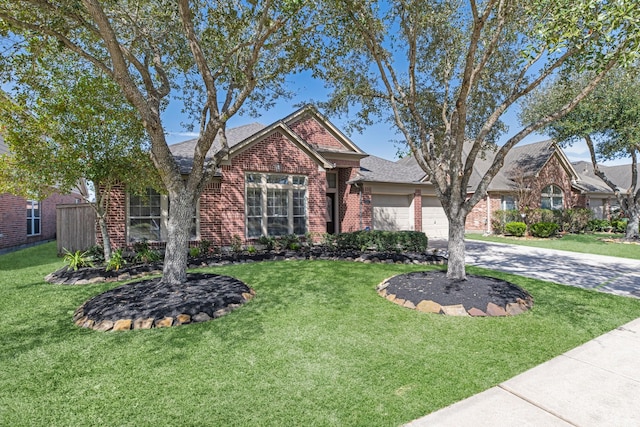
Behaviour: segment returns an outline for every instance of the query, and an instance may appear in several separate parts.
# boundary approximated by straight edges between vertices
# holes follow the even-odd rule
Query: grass
[[[640,245],[612,242],[608,242],[603,239],[618,239],[624,236],[620,234],[616,234],[594,233],[595,234],[567,234],[559,238],[554,238],[540,239],[536,238],[496,236],[495,235],[469,234],[465,235],[467,239],[520,245],[569,251],[573,252],[612,256],[617,257],[635,259],[640,259]]]
[[[175,328],[117,333],[102,333],[76,327],[71,320],[72,312],[87,299],[116,285],[59,286],[44,283],[41,277],[62,265],[51,243],[0,257],[0,283],[2,287],[0,334],[0,424],[13,426],[120,425],[219,425],[396,426],[480,392],[584,342],[640,316],[640,301],[474,268],[468,272],[507,279],[527,289],[536,298],[533,310],[512,318],[457,318],[419,313],[388,302],[375,293],[374,287],[388,276],[420,269],[416,266],[319,261],[254,263],[206,270],[240,278],[258,291],[255,299],[237,311],[213,321]]]

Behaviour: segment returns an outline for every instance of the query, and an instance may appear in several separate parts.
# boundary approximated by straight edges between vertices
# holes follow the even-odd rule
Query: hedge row
[[[550,210],[546,209],[533,209],[526,211],[525,216],[516,210],[504,210],[495,212],[492,221],[492,229],[495,234],[509,234],[519,236],[521,226],[513,224],[525,224],[534,237],[552,237],[556,232],[579,233],[598,231],[614,232],[621,233],[626,231],[627,218],[614,218],[610,220],[593,219],[593,212],[587,208],[578,208],[576,209]]]
[[[384,252],[426,252],[428,244],[428,238],[424,233],[416,231],[382,231],[375,230],[371,231],[361,231],[346,233],[342,233],[335,235],[325,235],[324,244],[338,250],[374,250]]]

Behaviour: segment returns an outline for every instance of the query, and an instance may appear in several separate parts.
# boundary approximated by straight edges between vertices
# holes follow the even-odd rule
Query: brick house
[[[394,162],[366,154],[313,107],[305,107],[270,125],[253,123],[227,130],[229,153],[215,177],[200,197],[193,218],[192,237],[194,241],[207,239],[221,245],[229,245],[234,238],[250,243],[263,235],[276,236],[347,232],[366,229],[423,231],[429,238],[448,238],[448,221],[432,185],[412,157]],[[514,148],[507,156],[504,169],[492,180],[487,196],[469,215],[466,226],[468,231],[490,232],[491,216],[496,210],[513,208],[526,194],[532,207],[563,208],[594,205],[603,206],[614,196],[599,179],[579,173],[562,152],[551,140]],[[145,197],[129,195],[124,187],[114,189],[107,218],[113,247],[122,247],[144,239],[154,242],[165,241],[168,211],[168,198],[150,189]],[[169,146],[181,169],[185,174],[191,170],[195,139]],[[491,156],[488,152],[487,159],[477,164],[477,172],[471,181],[472,188],[489,165]],[[221,149],[214,143],[209,155]]]
[[[195,212],[192,233],[193,240],[209,240],[222,245],[229,245],[235,236],[247,242],[264,235],[277,236],[289,234],[297,234],[354,231],[361,228],[361,218],[370,215],[368,206],[363,203],[362,196],[367,190],[348,184],[360,169],[360,160],[367,155],[315,109],[306,107],[268,126],[255,123],[227,130],[229,153],[216,176],[201,195]],[[107,219],[113,247],[122,247],[139,240],[160,241],[165,240],[168,209],[167,197],[148,190],[147,198],[127,194],[126,188],[117,188],[112,197]],[[182,171],[186,173],[190,170],[195,139],[169,146]],[[214,142],[211,155],[219,149]]]
[[[51,240],[56,238],[56,205],[61,204],[68,204],[79,203],[82,199],[79,193],[65,194],[54,193],[43,200],[28,200],[4,192],[0,197],[0,252],[29,245],[43,241]],[[0,156],[10,152],[8,148],[0,136]]]

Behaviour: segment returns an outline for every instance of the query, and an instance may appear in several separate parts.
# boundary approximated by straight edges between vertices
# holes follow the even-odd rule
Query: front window
[[[128,242],[135,242],[147,240],[152,241],[165,241],[167,238],[167,230],[168,218],[170,210],[168,196],[157,193],[153,188],[148,188],[143,195],[129,195],[128,220]],[[197,206],[196,206],[190,231],[190,239],[197,239],[198,223]]]
[[[161,195],[149,187],[143,195],[130,195],[129,202],[129,242],[134,242],[146,240],[157,241],[161,240],[164,233],[163,207],[166,213],[166,202]]]
[[[246,175],[246,226],[248,238],[256,238],[262,236],[280,236],[288,234],[304,235],[307,230],[307,177],[298,175],[250,173]]]
[[[32,200],[28,200],[26,206],[27,228],[27,235],[32,236],[41,234],[41,219],[40,202]]]
[[[516,210],[517,208],[516,200],[514,196],[509,196],[503,195],[501,198],[501,209],[504,210]]]
[[[541,208],[546,209],[554,210],[558,210],[563,209],[564,205],[563,200],[563,192],[561,188],[555,185],[548,185],[542,190],[541,195]]]

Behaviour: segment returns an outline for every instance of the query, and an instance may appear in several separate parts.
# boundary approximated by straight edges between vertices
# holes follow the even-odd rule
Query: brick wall
[[[232,160],[230,165],[223,165],[222,180],[208,186],[200,200],[200,231],[202,239],[213,240],[216,244],[229,245],[234,234],[245,240],[245,173],[250,172],[292,174],[304,175],[308,177],[307,195],[308,199],[308,232],[321,234],[326,231],[326,173],[320,169],[318,165],[294,144],[280,133],[276,132],[237,155]]]
[[[488,227],[487,220],[487,201],[486,197],[479,201],[468,215],[466,221],[465,230],[477,232],[486,232]],[[489,195],[489,204],[491,212],[501,209],[501,194],[491,193]]]
[[[56,205],[61,204],[71,204],[76,203],[76,200],[80,200],[80,196],[71,194],[65,195],[55,193],[40,202],[40,211],[41,219],[40,223],[41,231],[39,235],[31,236],[27,236],[26,213],[26,199],[8,194],[0,194],[0,235],[0,249],[4,249],[56,238]]]
[[[422,192],[419,188],[414,191],[414,197],[413,201],[414,209],[414,226],[413,231],[422,231]]]
[[[289,124],[289,127],[304,140],[311,145],[317,148],[324,148],[345,150],[345,146],[338,140],[323,126],[316,120],[308,116],[303,116],[302,118],[295,122]]]
[[[371,188],[366,186],[361,188],[354,185],[347,184],[348,181],[354,178],[357,173],[358,168],[354,167],[338,168],[338,187],[339,209],[340,232],[352,232],[372,227],[372,207],[371,203],[372,199],[371,192]]]
[[[123,248],[127,246],[126,237],[126,191],[124,185],[113,185],[106,217],[108,231],[111,241],[111,245],[113,249]],[[103,245],[102,233],[96,223],[96,244]]]

